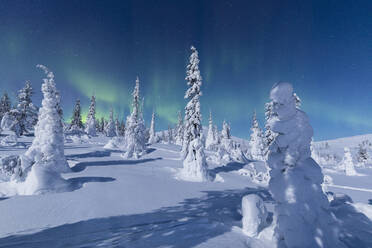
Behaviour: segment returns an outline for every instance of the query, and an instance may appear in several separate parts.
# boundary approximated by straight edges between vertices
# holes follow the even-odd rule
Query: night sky
[[[249,138],[252,112],[256,109],[262,128],[264,123],[264,104],[267,100],[271,86],[278,81],[290,81],[303,102],[303,109],[309,116],[313,126],[316,140],[361,134],[372,132],[372,1],[349,0],[287,1],[270,0],[212,1],[175,0],[171,1],[118,1],[102,0],[58,1],[52,0],[36,1],[0,0],[0,95],[5,89],[14,100],[18,89],[29,79],[35,90],[34,104],[40,106],[41,97],[40,88],[43,73],[35,68],[35,64],[45,64],[55,73],[57,86],[62,96],[62,104],[66,120],[70,119],[74,101],[79,97],[86,115],[92,93],[97,97],[98,116],[107,116],[111,105],[120,119],[129,114],[130,96],[137,74],[141,82],[141,92],[145,99],[145,119],[149,125],[151,111],[155,110],[158,116],[157,129],[165,129],[171,123],[176,123],[178,109],[183,111],[186,102],[183,98],[187,86],[184,78],[191,45],[195,46],[199,52],[201,73],[203,77],[202,98],[203,124],[207,124],[209,110],[213,112],[215,122],[220,128],[224,118],[231,123],[232,135]]]

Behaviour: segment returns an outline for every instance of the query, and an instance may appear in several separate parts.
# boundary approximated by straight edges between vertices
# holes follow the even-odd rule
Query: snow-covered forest
[[[109,109],[109,118],[96,118],[96,106],[101,103],[92,94],[87,117],[83,123],[81,101],[77,98],[70,120],[66,120],[53,69],[42,65],[35,67],[43,76],[41,89],[34,89],[28,80],[13,103],[4,89],[0,102],[1,133],[0,144],[0,247],[253,247],[262,248],[281,247],[293,248],[298,247],[372,247],[372,134],[325,141],[313,142],[313,129],[306,113],[301,110],[301,100],[289,82],[274,83],[271,89],[267,89],[269,101],[261,108],[265,115],[265,123],[259,123],[255,109],[246,109],[252,121],[246,124],[246,131],[251,137],[247,140],[234,136],[234,126],[226,119],[219,130],[213,117],[213,109],[203,116],[200,109],[203,102],[203,81],[198,50],[192,45],[185,73],[185,108],[176,113],[177,123],[169,123],[168,130],[158,130],[157,125],[158,113],[154,110],[150,120],[144,119],[144,108],[140,76],[133,80],[131,112],[124,121],[119,119],[113,109]],[[42,102],[32,102],[32,94],[43,94]],[[202,117],[207,119],[208,126],[202,126]]]

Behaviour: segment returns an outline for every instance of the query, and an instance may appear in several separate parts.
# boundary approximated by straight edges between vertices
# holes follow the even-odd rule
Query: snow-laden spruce
[[[81,100],[77,99],[74,107],[72,119],[68,130],[70,134],[77,134],[79,135],[83,133],[84,127],[83,122],[82,124],[81,108],[80,101]]]
[[[271,169],[270,174],[269,189],[276,203],[275,208],[275,217],[276,223],[275,233],[278,246],[291,248],[297,247],[306,248],[323,247],[327,248],[336,247],[343,247],[338,238],[336,222],[330,212],[328,199],[322,190],[323,175],[319,166],[310,156],[310,144],[313,133],[307,115],[296,107],[291,84],[282,82],[274,85],[270,93],[270,97],[273,103],[273,113],[276,115],[269,119],[270,130],[274,132],[276,136],[270,147],[268,159],[268,164]]]
[[[182,145],[183,143],[184,128],[182,115],[180,110],[179,112],[178,110],[178,121],[176,126],[175,135],[175,143],[178,145]]]
[[[30,82],[26,80],[26,83],[24,87],[19,91],[18,96],[18,102],[17,109],[19,113],[19,119],[21,130],[21,135],[25,133],[29,133],[33,131],[35,126],[37,122],[38,114],[38,109],[33,105],[32,100],[33,90]]]
[[[158,138],[155,131],[155,114],[153,111],[152,115],[151,124],[150,123],[149,138],[148,143],[153,144],[158,142]]]
[[[95,114],[96,116],[96,102],[94,94],[91,98],[91,101],[88,114],[87,116],[86,123],[85,131],[88,135],[92,136],[96,136],[96,127],[97,129],[96,119]]]
[[[367,162],[368,162],[369,158],[368,152],[367,149],[364,144],[359,144],[358,146],[357,159],[359,168],[360,167],[364,167]]]
[[[115,126],[113,114],[113,110],[111,107],[110,111],[109,120],[105,125],[104,130],[105,135],[108,137],[112,137],[116,136]]]
[[[64,143],[63,130],[60,112],[60,96],[55,85],[53,72],[49,71],[48,68],[42,65],[36,66],[45,72],[46,76],[43,80],[42,89],[43,96],[42,105],[39,110],[38,121],[35,127],[35,137],[30,147],[22,157],[22,169],[27,176],[25,183],[26,186],[24,194],[32,194],[41,193],[49,191],[56,191],[65,190],[67,186],[66,181],[60,177],[60,173],[71,171],[64,155]]]
[[[251,134],[249,144],[249,157],[253,160],[258,160],[263,161],[264,159],[264,149],[265,149],[263,137],[263,133],[260,127],[256,117],[256,112],[254,112],[252,121]]]
[[[133,98],[131,115],[127,117],[125,136],[125,148],[126,152],[123,155],[124,158],[138,158],[146,152],[145,126],[140,107],[140,91],[139,78],[137,77],[134,90],[132,94]]]
[[[0,121],[6,113],[10,111],[11,107],[11,102],[9,97],[7,93],[5,92],[4,91],[2,98],[1,96],[0,105]]]
[[[346,175],[351,176],[357,175],[357,173],[354,167],[354,165],[351,153],[349,148],[347,147],[345,147],[344,150],[344,156],[340,164],[340,168],[344,171]]]
[[[192,181],[204,181],[208,180],[207,165],[204,150],[204,146],[201,140],[201,130],[202,132],[201,117],[200,102],[202,79],[199,69],[199,62],[198,53],[195,47],[191,46],[191,52],[190,61],[187,67],[187,75],[185,79],[189,87],[186,91],[185,98],[189,100],[185,108],[184,131],[182,151],[181,150],[183,161],[183,168],[180,174],[180,179]]]
[[[212,113],[210,112],[209,120],[208,131],[206,140],[205,145],[206,149],[211,150],[217,150],[218,142],[218,138],[216,134],[215,126],[213,124]]]

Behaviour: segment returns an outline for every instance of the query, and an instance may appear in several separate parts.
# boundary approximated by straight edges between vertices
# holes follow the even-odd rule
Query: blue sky
[[[372,1],[331,1],[327,0],[311,1],[219,1],[169,1],[95,1],[4,0],[0,2],[0,93],[7,90],[14,99],[17,90],[29,79],[35,88],[35,104],[40,105],[40,89],[42,73],[34,68],[37,63],[45,64],[55,73],[57,86],[62,93],[62,103],[66,120],[70,117],[75,99],[80,98],[85,113],[88,107],[90,94],[97,95],[98,116],[108,116],[108,109],[112,106],[120,119],[129,114],[130,96],[137,74],[141,81],[141,92],[145,99],[145,117],[149,123],[152,110],[158,113],[157,129],[164,129],[176,120],[178,110],[183,110],[185,103],[183,96],[187,86],[184,80],[190,45],[194,45],[199,50],[201,73],[203,77],[203,93],[202,102],[203,120],[206,125],[209,109],[213,112],[214,120],[220,127],[224,119],[231,122],[233,136],[248,137],[252,113],[256,110],[262,127],[264,119],[264,104],[267,100],[271,86],[278,81],[290,81],[303,101],[303,110],[307,112],[313,126],[316,140],[340,137],[372,132]]]

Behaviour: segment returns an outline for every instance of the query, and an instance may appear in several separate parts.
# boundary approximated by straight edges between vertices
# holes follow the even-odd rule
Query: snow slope
[[[122,151],[103,149],[108,140],[106,137],[95,137],[88,142],[66,143],[65,148],[65,155],[73,171],[62,175],[72,186],[72,191],[68,192],[29,196],[10,196],[8,186],[0,182],[0,194],[4,194],[0,201],[0,247],[205,247],[273,247],[268,238],[273,227],[266,228],[260,240],[248,238],[241,229],[241,200],[244,195],[255,194],[262,198],[269,213],[267,222],[271,223],[273,207],[271,196],[264,185],[255,183],[242,171],[251,171],[251,164],[232,163],[219,167],[209,162],[210,173],[214,176],[218,174],[219,181],[198,183],[181,181],[174,177],[182,166],[179,156],[180,147],[175,145],[157,144],[148,147],[149,152],[138,160],[126,160],[121,157]],[[328,186],[329,190],[347,194],[354,200],[354,204],[345,203],[346,197],[337,196],[333,210],[337,217],[342,217],[344,227],[349,235],[345,235],[344,241],[351,247],[372,247],[372,236],[371,205],[367,204],[372,192],[353,190]],[[372,181],[368,184],[367,179],[372,179],[372,169],[365,168],[363,172],[357,168],[358,172],[368,175],[351,180],[336,173],[326,173],[333,176],[334,183],[340,186],[372,189]],[[0,147],[0,156],[23,153],[26,148]],[[18,140],[28,146],[32,140],[29,136]],[[263,169],[263,163],[255,162],[258,171]],[[360,178],[365,178],[365,183],[360,182]]]

